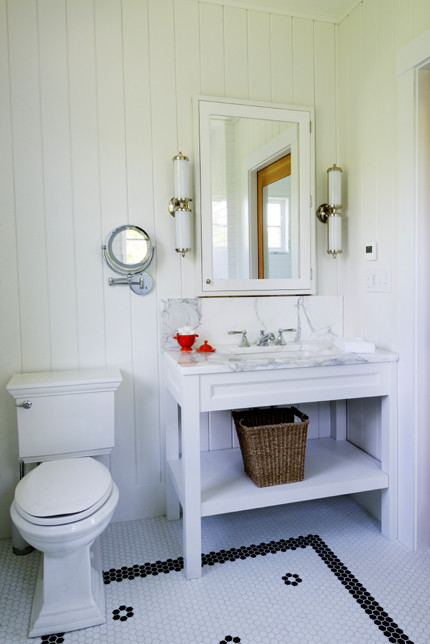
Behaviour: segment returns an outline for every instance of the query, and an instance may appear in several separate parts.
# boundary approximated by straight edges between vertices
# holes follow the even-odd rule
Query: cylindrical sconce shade
[[[174,174],[174,197],[179,198],[184,198],[189,196],[189,159],[180,152],[173,158]]]
[[[177,252],[183,252],[191,249],[190,216],[190,210],[176,210],[175,215],[176,239],[176,246],[175,248]]]
[[[341,208],[342,201],[341,194],[341,185],[342,169],[338,167],[334,163],[333,167],[327,170],[328,176],[328,203],[329,205],[337,208]]]
[[[342,218],[340,214],[333,214],[328,217],[328,245],[327,252],[331,254],[335,255],[342,252]]]

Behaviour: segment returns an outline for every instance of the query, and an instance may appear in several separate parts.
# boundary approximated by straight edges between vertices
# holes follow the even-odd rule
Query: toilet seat
[[[110,472],[103,464],[90,457],[83,457],[43,462],[21,479],[16,488],[14,503],[17,512],[26,520],[37,525],[61,525],[78,521],[92,514],[106,502],[112,491],[113,483]]]

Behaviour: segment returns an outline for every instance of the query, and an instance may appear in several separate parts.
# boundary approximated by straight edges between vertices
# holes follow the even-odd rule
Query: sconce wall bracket
[[[329,222],[328,221],[328,217],[334,214],[336,211],[335,207],[332,206],[328,204],[323,204],[321,205],[320,205],[316,212],[316,214],[320,222],[325,223]]]
[[[191,209],[188,204],[193,200],[190,198],[180,198],[172,197],[169,202],[168,207],[168,211],[174,218],[176,211],[180,210],[184,211],[190,211],[191,213]]]

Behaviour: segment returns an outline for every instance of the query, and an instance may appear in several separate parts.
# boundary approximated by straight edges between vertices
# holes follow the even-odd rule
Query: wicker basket
[[[269,408],[232,412],[237,432],[243,460],[245,472],[258,487],[273,486],[303,480],[306,443],[309,420],[307,416],[294,407],[289,408]],[[301,422],[295,422],[295,415],[299,418]]]

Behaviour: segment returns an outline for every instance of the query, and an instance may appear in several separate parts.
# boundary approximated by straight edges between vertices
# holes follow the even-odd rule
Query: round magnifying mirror
[[[140,273],[148,267],[153,259],[154,249],[150,238],[146,232],[138,226],[130,225],[123,225],[113,230],[109,235],[103,248],[105,260],[111,269],[120,274],[135,274]]]

